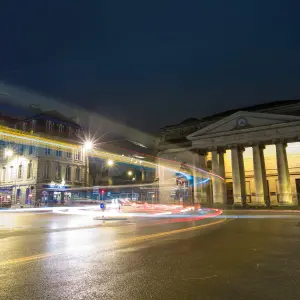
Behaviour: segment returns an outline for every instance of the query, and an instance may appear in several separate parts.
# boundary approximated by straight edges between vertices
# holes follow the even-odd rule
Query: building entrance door
[[[232,205],[234,204],[233,191],[233,184],[232,182],[228,182],[226,183],[227,193],[227,203],[228,205]]]
[[[296,179],[295,182],[296,180],[296,187],[297,197],[298,205],[300,205],[300,179]]]

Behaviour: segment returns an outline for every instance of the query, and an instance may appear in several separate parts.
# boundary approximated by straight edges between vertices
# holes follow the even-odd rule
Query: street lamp
[[[107,161],[107,165],[110,167],[114,165],[114,161],[110,159]]]
[[[19,155],[17,155],[16,159],[17,157],[15,168],[16,169],[15,174],[15,180],[14,184],[13,189],[15,189],[15,196],[14,200],[16,204],[17,202],[17,179],[18,175],[19,159]],[[9,158],[13,156],[14,153],[12,149],[6,148],[4,151],[4,157],[5,157]],[[11,179],[13,179],[12,177]]]
[[[133,186],[132,188],[132,196],[131,197],[133,202]],[[133,176],[132,181],[135,182],[136,178],[134,177]],[[131,171],[131,173],[132,173],[132,172]]]
[[[128,176],[132,176],[133,175],[132,171],[129,171],[127,172]]]
[[[10,149],[5,149],[4,154],[5,157],[11,157],[13,155],[13,151]]]
[[[88,140],[89,141],[85,141],[84,144],[84,148],[87,152],[88,151],[92,150],[94,145],[93,146],[93,142]]]
[[[88,152],[90,152],[93,148],[94,145],[92,141],[88,140],[86,140],[83,145],[83,149],[85,150],[86,166],[86,172],[85,185],[88,186],[89,182],[89,159]]]

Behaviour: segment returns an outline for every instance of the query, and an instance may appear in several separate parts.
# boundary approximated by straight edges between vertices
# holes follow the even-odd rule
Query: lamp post
[[[85,186],[88,186],[89,184],[89,152],[93,149],[93,145],[94,146],[92,141],[87,140],[86,142],[85,140],[83,147],[85,158],[86,169],[85,170]]]
[[[133,184],[135,182],[136,178],[134,177],[132,178]],[[132,202],[133,200],[133,187],[132,189]]]
[[[18,164],[19,156],[17,155],[16,165],[15,167],[16,169],[15,174],[15,178],[14,183],[13,190],[15,190],[15,196],[14,201],[15,199],[15,205],[17,202],[17,185],[18,169]],[[6,148],[4,151],[4,157],[9,159],[10,158],[14,155],[14,153],[12,149]],[[13,174],[12,172],[11,175]],[[11,179],[13,179],[12,177]]]
[[[130,169],[127,173],[127,174],[130,178],[131,180],[131,176],[133,175],[133,173]],[[131,200],[132,202],[133,200],[133,189],[132,187]],[[132,180],[133,180],[133,179],[132,178]]]

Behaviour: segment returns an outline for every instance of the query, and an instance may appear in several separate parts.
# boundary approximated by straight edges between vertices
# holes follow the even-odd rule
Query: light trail
[[[117,249],[129,246],[133,244],[159,239],[174,235],[203,229],[226,222],[231,221],[228,219],[224,219],[222,220],[218,220],[205,224],[179,229],[150,234],[128,238],[123,239],[110,242],[106,242],[102,243],[105,248],[100,251],[109,251],[113,249]],[[74,247],[68,247],[62,251],[58,251],[43,253],[27,256],[0,261],[0,267],[5,267],[13,265],[18,265],[22,263],[27,263],[51,258],[63,255],[74,255]],[[77,251],[80,247],[82,251],[85,249],[90,250],[90,246],[81,246],[77,245],[76,248]]]
[[[0,125],[0,140],[6,141],[12,143],[38,146],[52,148],[60,148],[68,150],[76,150],[83,149],[83,145],[71,143],[67,143],[64,141],[57,139],[53,139],[47,138],[15,129]],[[89,154],[89,156],[96,157],[106,160],[111,159],[117,162],[129,164],[131,165],[147,167],[152,169],[158,167],[162,167],[178,173],[178,168],[179,170],[181,165],[179,162],[166,159],[162,158],[158,158],[159,162],[157,163],[145,160],[134,160],[133,158],[105,151],[99,150],[92,150]],[[200,168],[197,168],[187,164],[184,165],[188,167],[192,170],[195,170],[199,173],[207,175],[205,176],[214,177],[223,180],[225,179],[220,176]],[[149,155],[145,155],[152,159],[157,159],[157,158]],[[184,172],[179,172],[186,175],[190,175]]]

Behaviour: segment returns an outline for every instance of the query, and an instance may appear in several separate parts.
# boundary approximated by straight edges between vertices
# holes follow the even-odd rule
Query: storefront
[[[43,185],[43,189],[41,193],[41,203],[44,205],[64,205],[69,203],[71,199],[71,192],[68,191],[69,187],[70,186],[54,184],[50,184],[48,185]]]
[[[12,195],[13,186],[8,186],[6,187],[0,187],[0,208],[3,207],[10,207],[12,202],[11,203]]]

